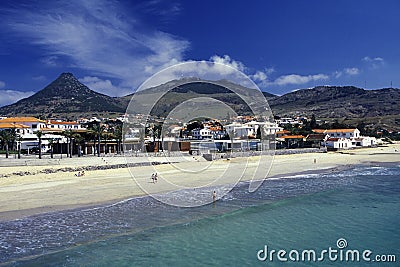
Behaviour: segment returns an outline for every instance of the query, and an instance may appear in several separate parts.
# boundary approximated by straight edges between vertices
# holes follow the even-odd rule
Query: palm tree
[[[120,154],[122,150],[122,124],[118,125],[117,125],[114,130],[114,134],[115,138],[117,141],[117,154]]]
[[[12,135],[10,131],[6,129],[7,130],[2,130],[0,133],[0,137],[3,142],[3,146],[5,146],[6,154],[6,158],[9,158],[9,142],[11,141],[12,137]]]
[[[84,139],[84,137],[78,133],[74,133],[76,134],[73,134],[73,137],[78,145],[78,157],[81,157],[82,153],[81,154],[82,148],[82,142]]]
[[[74,133],[73,134],[72,130],[67,130],[63,132],[63,134],[67,139],[67,157],[70,156],[68,157],[72,158],[72,140]]]
[[[54,143],[55,139],[54,138],[50,138],[48,141],[49,146],[50,148],[51,158],[53,158],[54,152],[53,154]]]
[[[231,143],[231,150],[230,152],[232,158],[233,150],[233,145],[234,135],[235,133],[233,128],[232,130],[228,131],[229,136]]]
[[[20,135],[19,134],[16,138],[18,151],[18,159],[22,158],[21,157],[21,142],[23,141],[23,137]]]
[[[101,140],[101,136],[105,128],[105,126],[99,123],[95,123],[97,124],[93,124],[90,131],[96,135],[97,137],[97,152],[99,158],[100,156],[100,152]]]
[[[107,141],[109,140],[109,136],[110,137],[108,132],[106,131],[107,132],[103,132],[102,137],[103,135],[104,145],[104,153],[107,154],[108,152]]]
[[[39,130],[35,132],[35,133],[38,138],[38,145],[39,159],[42,159],[42,152],[41,148],[42,144],[42,138],[43,132]]]

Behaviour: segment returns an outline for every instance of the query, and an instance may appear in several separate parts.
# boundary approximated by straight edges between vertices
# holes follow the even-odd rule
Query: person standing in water
[[[216,202],[217,196],[215,189],[213,192],[213,202]]]

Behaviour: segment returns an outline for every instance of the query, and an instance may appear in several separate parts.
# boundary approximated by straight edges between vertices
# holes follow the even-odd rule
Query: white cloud
[[[268,78],[267,74],[265,72],[261,71],[256,71],[256,73],[251,76],[252,79],[257,82],[263,82],[267,80]]]
[[[5,82],[1,81],[0,82],[0,89],[4,88],[5,86]]]
[[[344,68],[343,70],[335,71],[331,76],[337,79],[341,77],[345,74],[345,75],[352,76],[360,74],[360,69],[356,67],[352,67],[350,68]]]
[[[133,15],[131,10],[125,9],[120,2],[103,0],[95,1],[88,0],[84,1],[77,0],[67,1],[58,0],[41,4],[36,8],[20,6],[14,10],[10,10],[5,23],[12,31],[19,33],[21,37],[47,51],[48,56],[41,61],[46,65],[53,66],[59,63],[60,59],[67,59],[71,66],[91,71],[98,76],[119,79],[123,86],[128,86],[134,89],[153,73],[165,67],[182,61],[184,53],[190,45],[188,41],[167,33],[149,28],[148,25],[143,25],[138,16]]]
[[[368,56],[367,56],[363,58],[362,57],[362,61],[366,62],[370,67],[374,69],[382,67],[385,63],[384,59],[381,57],[376,57],[372,58]]]
[[[0,96],[1,94],[0,103],[0,107],[3,106],[15,103],[17,101],[30,96],[34,94],[34,92],[33,91],[25,92],[13,90],[0,90]]]
[[[261,83],[268,83],[269,75],[275,72],[275,69],[272,67],[268,68],[263,69],[265,70],[257,70],[254,74],[250,75],[251,79],[252,79],[256,82]]]
[[[132,89],[120,87],[113,85],[111,81],[107,79],[104,80],[97,77],[90,76],[86,76],[78,80],[87,86],[91,89],[97,92],[104,94],[116,96],[124,96],[134,92]]]
[[[246,70],[246,68],[242,62],[233,60],[230,56],[226,55],[222,56],[215,55],[210,58],[211,63],[212,62],[218,63],[222,64],[227,65],[231,67],[240,71],[245,72]]]
[[[244,65],[240,62],[232,60],[227,56],[220,57],[218,56],[212,56],[209,61],[193,61],[189,60],[166,69],[152,77],[142,85],[141,89],[152,87],[165,83],[169,81],[179,79],[183,77],[194,77],[209,80],[227,80],[251,88],[255,88],[254,84],[245,73],[241,71],[245,69]]]
[[[280,85],[291,85],[289,84],[296,85],[305,84],[309,82],[316,81],[325,80],[329,79],[329,76],[325,74],[308,75],[302,76],[304,75],[293,74],[289,74],[291,75],[284,75],[277,78],[273,83],[273,84]]]
[[[379,57],[372,58],[368,56],[365,57],[361,60],[368,62],[383,62],[384,60],[383,58]]]
[[[357,75],[361,72],[360,71],[358,68],[354,67],[352,68],[345,68],[344,70],[346,74],[351,75]]]

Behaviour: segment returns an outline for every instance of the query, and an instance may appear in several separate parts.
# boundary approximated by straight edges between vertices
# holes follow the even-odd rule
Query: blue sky
[[[390,87],[391,81],[394,87],[400,87],[400,34],[400,1],[340,0],[333,1],[297,0],[263,1],[161,1],[106,1],[102,0],[42,1],[7,1],[0,2],[0,106],[14,102],[39,90],[56,78],[62,72],[71,72],[81,81],[93,90],[113,96],[121,96],[132,92],[148,78],[159,70],[177,63],[193,60],[208,60],[228,64],[246,73],[262,90],[281,95],[293,90],[321,85],[351,85],[371,89]]]

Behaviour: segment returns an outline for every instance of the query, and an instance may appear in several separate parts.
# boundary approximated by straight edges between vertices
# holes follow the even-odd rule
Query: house
[[[12,125],[23,125],[28,127],[11,127],[16,129],[16,133],[20,135],[28,134],[28,133],[32,134],[37,131],[43,129],[41,128],[46,128],[46,121],[42,120],[32,117],[8,117],[10,118],[5,118],[0,120],[0,124],[8,123]]]
[[[309,147],[319,147],[324,146],[325,141],[330,137],[326,134],[322,133],[318,133],[316,134],[311,134],[307,135],[306,140],[305,138],[306,146]]]
[[[329,130],[321,129],[313,129],[312,131],[315,133],[322,133],[327,134],[331,137],[344,138],[356,138],[360,137],[360,131],[356,128],[352,128],[354,129],[327,129]]]
[[[284,128],[279,127],[277,123],[271,122],[263,122],[251,121],[244,124],[247,126],[254,128],[254,130],[257,134],[259,128],[261,128],[263,131],[264,135],[274,135],[279,131],[283,129]]]
[[[208,127],[206,127],[202,129],[198,128],[192,130],[192,137],[195,139],[212,139],[213,137],[213,135],[211,131]]]
[[[370,147],[375,146],[377,145],[377,141],[375,137],[363,136],[356,138],[352,138],[351,140],[353,148],[354,147]]]
[[[348,149],[352,148],[352,142],[350,139],[346,138],[330,137],[325,142],[325,146],[326,146],[328,150],[335,150]]]
[[[351,138],[356,138],[360,137],[360,132],[359,130],[355,128],[356,129],[331,129],[326,131],[326,135],[327,133],[330,137],[334,137]]]
[[[277,145],[279,149],[279,147],[292,148],[299,148],[304,147],[304,140],[306,138],[302,135],[284,135],[279,138],[275,139],[279,142]]]
[[[73,131],[82,130],[86,130],[86,128],[82,127],[83,126],[79,123],[74,121],[70,121],[52,120],[48,120],[46,129],[47,128],[51,129],[70,130],[75,130]]]

